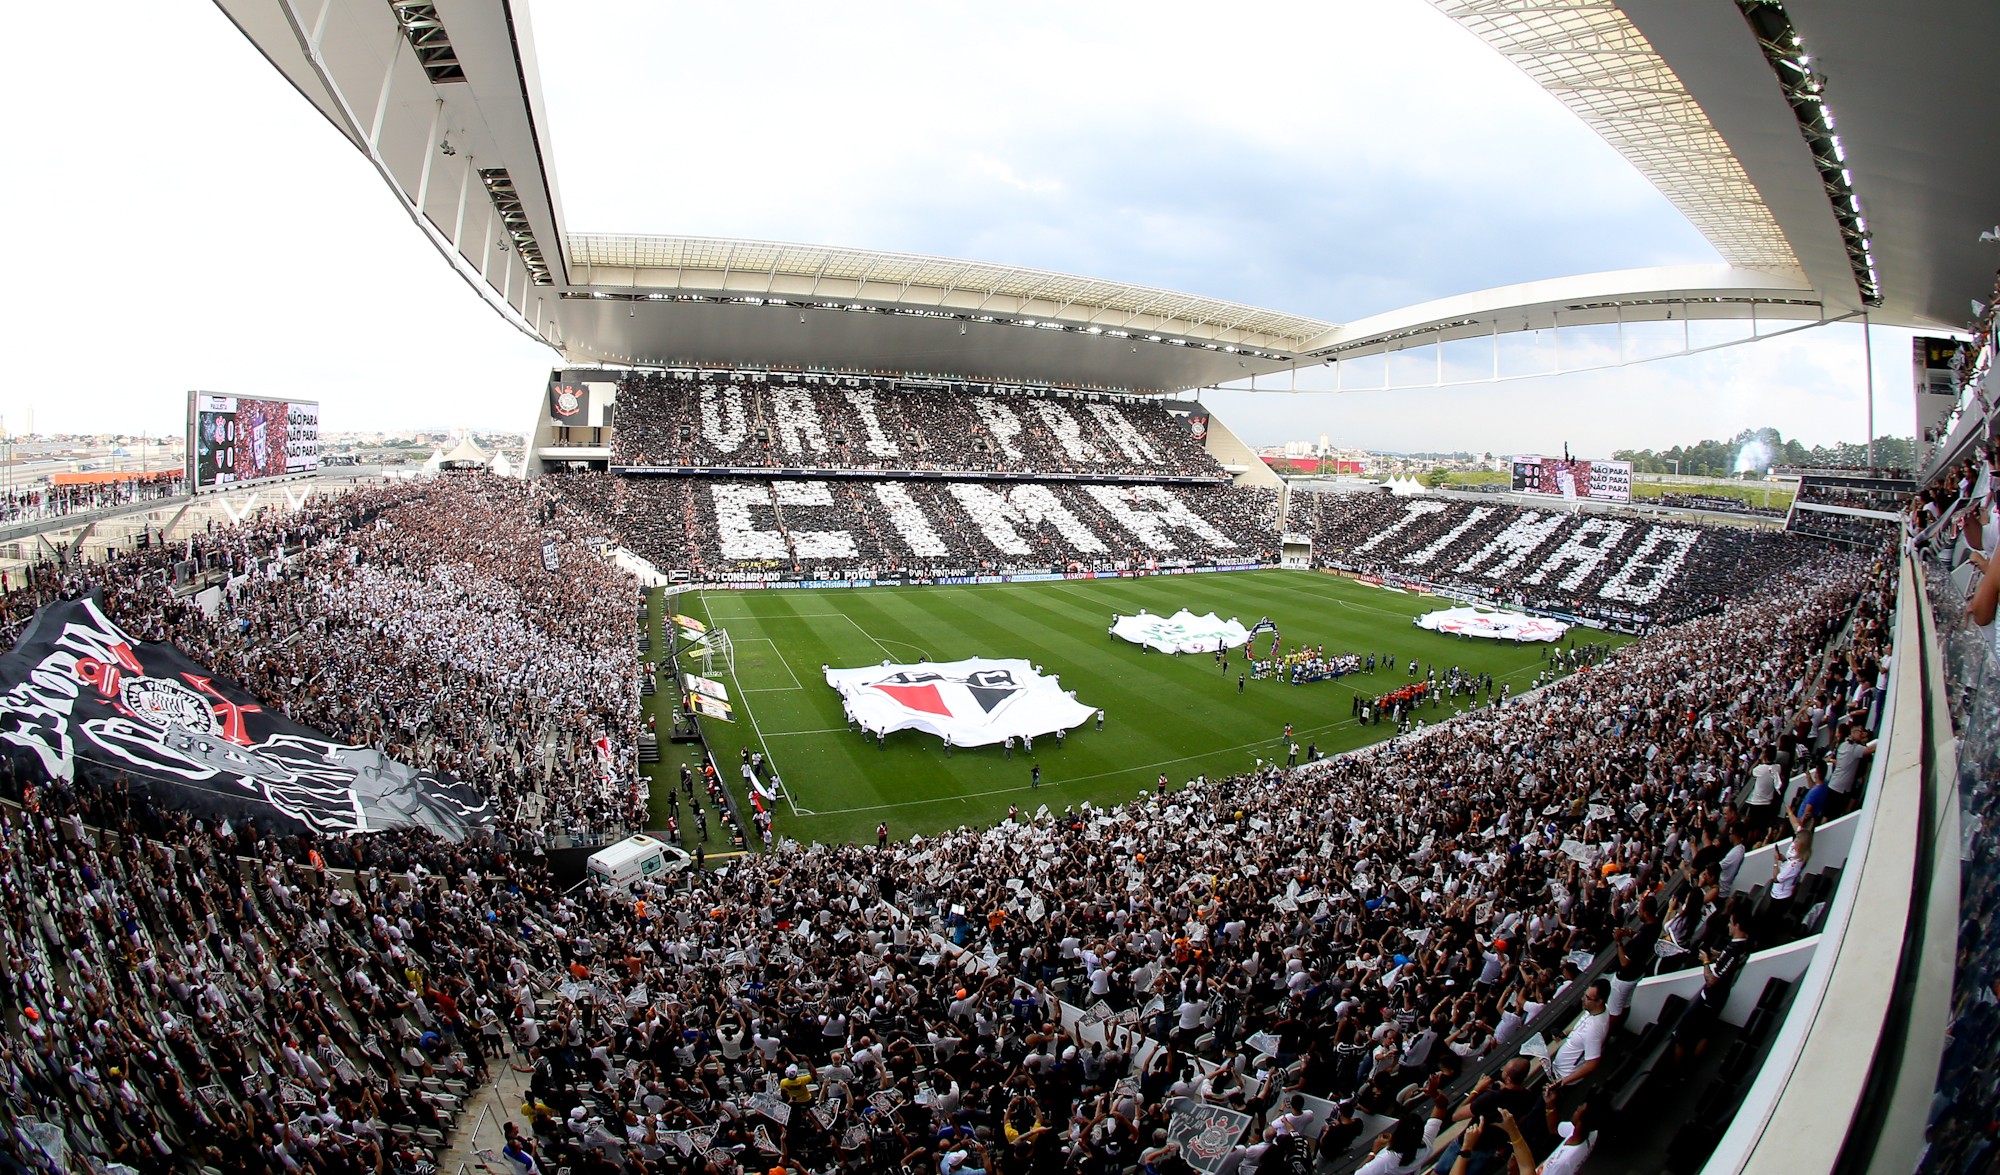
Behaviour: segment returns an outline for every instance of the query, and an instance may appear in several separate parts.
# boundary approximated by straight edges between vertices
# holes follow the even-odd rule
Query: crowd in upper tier
[[[1788,533],[1805,537],[1873,549],[1898,534],[1899,524],[1891,520],[1796,509],[1788,519],[1786,529]]]
[[[866,377],[764,375],[635,373],[621,383],[615,409],[614,464],[652,466],[824,468],[1168,476],[1222,478],[1224,473],[1185,419],[1170,412],[1159,398],[1018,388],[1008,392],[925,387]]]
[[[1896,513],[1905,507],[1911,498],[1909,484],[1856,478],[1807,478],[1802,480],[1796,496],[1799,502]]]
[[[1804,911],[1754,902],[1734,879],[1746,846],[1813,824],[1860,798],[1865,733],[1878,719],[1886,576],[1857,557],[1824,556],[1702,623],[1658,631],[1587,672],[1360,753],[1184,786],[1110,812],[1063,809],[899,845],[789,848],[623,897],[593,887],[563,893],[509,822],[455,845],[415,832],[300,843],[125,808],[117,794],[42,787],[31,812],[0,811],[0,1086],[13,1128],[32,1117],[80,1152],[150,1172],[414,1173],[434,1155],[465,1095],[501,1063],[530,1073],[526,1104],[505,1106],[509,1171],[1069,1172],[1188,1171],[1164,1133],[1175,1107],[1204,1101],[1254,1115],[1243,1158],[1277,1164],[1309,1146],[1373,1145],[1369,1172],[1415,1171],[1458,1109],[1439,1093],[1463,1068],[1513,1051],[1538,1011],[1573,982],[1577,958],[1626,942],[1643,972],[1655,938],[1729,958],[1797,934]],[[1574,1033],[1552,1046],[1547,1075],[1587,1107],[1619,1046],[1595,984]],[[1082,1041],[1056,1021],[1056,998],[1114,1017],[1109,1043]],[[1521,1115],[1522,1144],[1540,1156],[1558,1142],[1537,1113]],[[1821,653],[1853,612],[1854,647],[1828,665]],[[1458,1146],[1507,1153],[1497,1124]],[[1773,803],[1830,778],[1786,818]],[[1371,1143],[1358,1137],[1369,1114],[1396,1123]]]
[[[185,492],[185,476],[178,471],[129,475],[121,480],[77,484],[12,486],[0,491],[0,525],[39,521],[179,496]]]
[[[1783,517],[1785,512],[1779,509],[1761,506],[1742,498],[1708,494],[1665,492],[1660,494],[1656,500],[1660,505],[1678,508],[1710,512],[1737,514],[1755,517]]]
[[[1765,530],[1678,524],[1621,514],[1572,512],[1448,498],[1399,498],[1377,493],[1300,493],[1294,495],[1287,529],[1312,536],[1314,564],[1376,576],[1397,576],[1466,592],[1493,601],[1634,625],[1681,617],[1713,606],[1809,559],[1820,546]]]
[[[565,501],[605,523],[612,536],[664,570],[686,571],[699,580],[957,575],[1181,564],[1276,562],[1277,497],[1273,491],[1210,486],[864,479],[760,481],[704,477],[663,478],[578,472],[553,479]]]

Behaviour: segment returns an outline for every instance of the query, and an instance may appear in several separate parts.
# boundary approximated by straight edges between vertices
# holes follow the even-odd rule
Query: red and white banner
[[[1448,634],[1495,639],[1554,642],[1561,639],[1569,626],[1561,622],[1519,613],[1472,607],[1463,607],[1427,613],[1414,621],[1419,627]]]
[[[870,732],[889,733],[912,728],[940,737],[955,746],[983,746],[1002,742],[1009,737],[1032,737],[1075,728],[1095,714],[1095,708],[1078,702],[1054,676],[1045,675],[1027,661],[972,658],[963,661],[824,670],[827,683],[842,695],[846,715]]]

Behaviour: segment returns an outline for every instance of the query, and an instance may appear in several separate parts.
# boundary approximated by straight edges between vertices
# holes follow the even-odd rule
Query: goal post
[[[708,631],[702,647],[702,659],[704,676],[712,676],[712,670],[719,664],[722,670],[734,674],[733,644],[727,630],[718,628]]]

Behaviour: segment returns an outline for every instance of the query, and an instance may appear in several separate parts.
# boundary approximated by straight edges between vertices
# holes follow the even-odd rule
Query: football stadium
[[[9,633],[0,663],[0,1173],[1094,1175],[1765,1175],[2000,1171],[2000,949],[1993,637],[2000,417],[1986,392],[2000,302],[2000,180],[1977,113],[1996,101],[2000,8],[1829,0],[1407,0],[1639,176],[1713,262],[1592,269],[1589,239],[1559,255],[1557,274],[1398,304],[1387,281],[1345,322],[1116,278],[847,244],[581,230],[564,215],[549,89],[578,85],[572,55],[539,55],[527,0],[215,0],[231,43],[408,225],[399,243],[535,349],[547,379],[489,391],[525,431],[496,451],[465,435],[415,464],[330,444],[337,408],[279,387],[186,391],[181,452],[110,450],[107,468],[0,419],[0,601]],[[1567,375],[1731,355],[1822,328],[1859,332],[1848,459],[1737,456],[1736,480],[1659,474],[1653,452],[1488,454],[1465,480],[1390,452],[1301,466],[1258,452],[1272,392],[1295,433],[1411,388],[1486,387],[1479,414],[1506,410],[1522,352]],[[1875,346],[1912,331],[1910,457],[1877,454]],[[376,330],[423,342],[423,316],[387,309]],[[727,125],[732,106],[672,103],[671,117]],[[654,165],[637,141],[577,168]],[[1021,193],[1055,190],[989,159],[980,166]]]

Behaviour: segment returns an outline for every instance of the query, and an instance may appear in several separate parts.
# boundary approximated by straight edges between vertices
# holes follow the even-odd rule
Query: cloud
[[[973,152],[966,159],[967,167],[976,174],[987,177],[1019,192],[1040,195],[1054,194],[1063,191],[1065,186],[1060,180],[1048,177],[1029,179],[1023,178],[1008,163],[979,152]]]
[[[573,230],[737,236],[838,244],[1007,262],[1198,293],[1338,320],[1511,281],[1714,258],[1713,251],[1634,170],[1526,77],[1420,0],[1260,5],[1255,20],[1221,29],[1209,4],[1090,5],[1023,0],[1000,9],[924,3],[704,5],[648,0],[534,5],[550,156]],[[34,50],[73,36],[66,9],[26,6],[13,16],[0,98],[19,111],[8,153],[22,180],[3,189],[20,279],[2,295],[16,380],[0,388],[0,412],[18,430],[32,402],[38,428],[178,430],[188,388],[323,399],[327,428],[527,424],[554,354],[504,325],[428,246],[365,162],[213,6],[110,0],[93,29],[91,60],[102,85],[77,89],[66,58]],[[1450,392],[1287,398],[1218,393],[1223,419],[1264,440],[1300,431],[1396,447],[1544,446],[1558,428],[1603,447],[1670,443],[1741,420],[1813,439],[1860,435],[1859,348],[1827,331],[1693,361]],[[1877,346],[1878,386],[1907,418],[1907,360]]]

